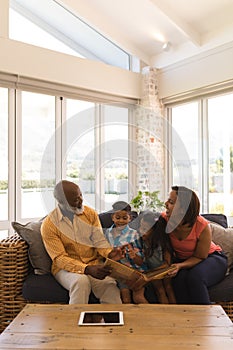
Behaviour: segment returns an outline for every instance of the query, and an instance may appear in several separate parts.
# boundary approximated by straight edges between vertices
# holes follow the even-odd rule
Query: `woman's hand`
[[[175,277],[181,268],[181,264],[177,263],[173,264],[172,263],[172,267],[175,267],[175,269],[168,273],[167,272],[167,277]]]

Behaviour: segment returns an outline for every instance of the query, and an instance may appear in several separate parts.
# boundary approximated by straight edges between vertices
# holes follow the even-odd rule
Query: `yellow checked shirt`
[[[41,230],[42,238],[45,245],[46,249],[52,260],[52,274],[55,274],[62,269],[72,272],[83,273],[87,265],[96,265],[102,262],[104,257],[106,258],[112,249],[105,237],[96,211],[89,207],[85,206],[82,214],[74,215],[73,223],[66,217],[62,213],[58,207],[51,212],[42,223]]]

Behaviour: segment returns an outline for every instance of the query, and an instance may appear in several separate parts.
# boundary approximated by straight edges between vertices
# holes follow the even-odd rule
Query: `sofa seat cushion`
[[[69,294],[67,290],[61,286],[51,274],[36,275],[33,273],[29,274],[24,282],[22,292],[23,296],[27,301],[34,302],[62,303],[68,303],[69,299]]]
[[[221,282],[216,285],[213,286],[208,289],[211,301],[214,302],[231,302],[233,299],[233,268],[229,273]]]
[[[23,284],[22,293],[23,297],[29,302],[38,303],[60,303],[65,304],[69,303],[69,292],[62,286],[58,283],[52,274],[37,275],[31,272],[27,277]],[[89,302],[92,304],[99,303],[99,301],[92,292],[90,295]]]

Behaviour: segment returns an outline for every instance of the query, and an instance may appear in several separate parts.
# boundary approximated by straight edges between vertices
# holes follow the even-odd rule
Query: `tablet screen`
[[[78,324],[79,325],[122,325],[124,324],[123,319],[123,312],[119,311],[97,311],[99,312],[93,311],[85,311],[80,313],[80,316]]]

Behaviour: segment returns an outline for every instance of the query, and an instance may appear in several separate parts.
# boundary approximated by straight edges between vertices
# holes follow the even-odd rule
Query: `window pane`
[[[233,216],[233,126],[232,122],[233,114],[233,94],[221,96],[214,98],[208,99],[208,115],[209,137],[209,211],[212,213],[223,213],[228,216]]]
[[[9,37],[12,39],[24,42],[30,44],[68,54],[80,57],[83,57],[75,51],[42,29],[12,9],[10,9],[9,14]]]
[[[9,26],[9,35],[11,39],[22,41],[34,45],[62,52],[76,56],[101,61],[114,66],[129,70],[130,58],[129,54],[127,53],[86,23],[74,13],[67,9],[56,1],[50,0],[46,0],[40,1],[39,7],[36,1],[20,0],[14,0],[11,4]],[[133,62],[137,62],[136,57]]]
[[[174,185],[181,185],[189,187],[197,191],[198,189],[198,102],[191,103],[182,105],[172,108],[172,149],[173,177],[173,181],[172,181]]]
[[[104,106],[104,145],[104,164],[100,164],[104,169],[105,191],[104,200],[105,210],[111,209],[113,203],[118,200],[128,201],[128,109],[112,106]]]
[[[8,90],[0,87],[0,107],[1,105],[0,112],[0,162],[1,166],[0,167],[0,209],[1,207],[0,214],[0,220],[8,220]]]
[[[21,190],[21,211],[22,218],[31,218],[44,216],[48,213],[48,209],[42,197],[42,190],[48,189],[52,190],[55,183],[55,98],[52,96],[27,92],[22,92],[22,167]]]
[[[66,107],[67,113],[67,121],[65,126],[66,132],[65,136],[66,140],[65,152],[64,156],[66,163],[66,175],[67,179],[76,183],[79,185],[84,197],[84,203],[94,208],[95,206],[95,126],[95,111],[94,104],[88,102],[68,99]]]

